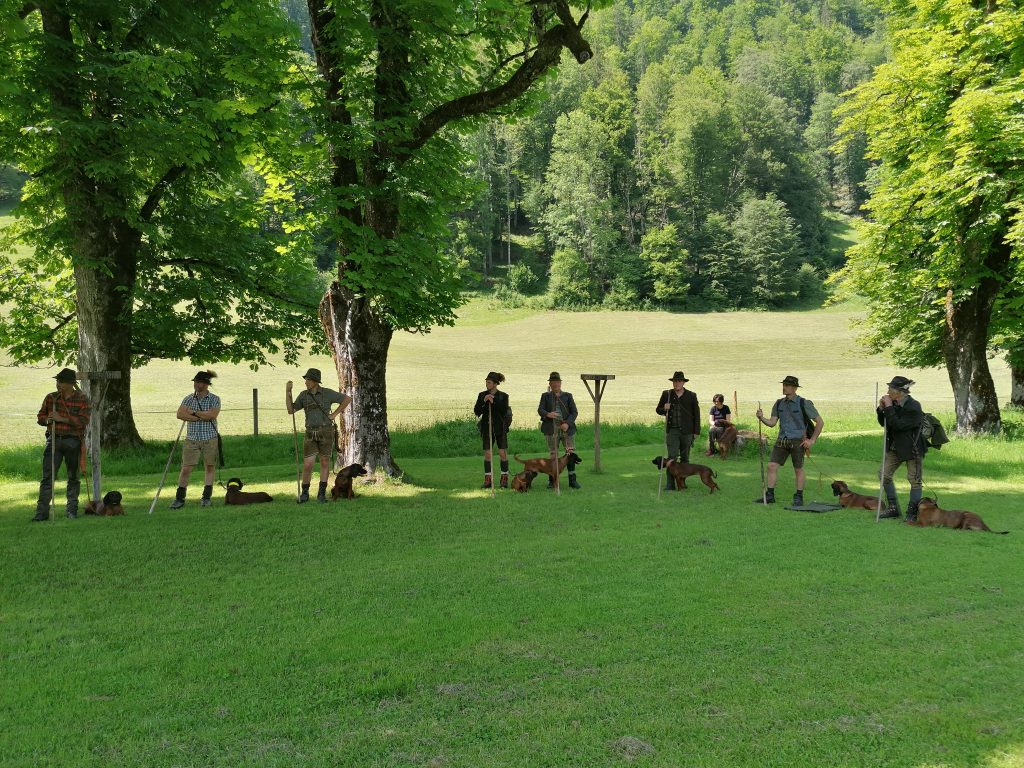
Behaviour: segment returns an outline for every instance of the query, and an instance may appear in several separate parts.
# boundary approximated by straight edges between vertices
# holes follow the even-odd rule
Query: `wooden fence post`
[[[600,404],[608,381],[616,379],[614,375],[598,374],[580,374],[582,379],[595,405],[594,438],[594,472],[601,472],[600,447]],[[594,380],[594,388],[592,391],[589,380]]]

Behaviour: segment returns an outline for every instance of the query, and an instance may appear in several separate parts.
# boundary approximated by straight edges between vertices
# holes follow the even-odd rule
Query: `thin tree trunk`
[[[362,464],[371,472],[381,471],[394,477],[402,474],[391,453],[387,414],[386,363],[393,332],[390,326],[377,316],[365,298],[355,298],[336,282],[331,285],[320,304],[320,316],[332,353],[339,381],[344,392],[353,398],[351,409],[340,432],[339,459],[344,467],[355,462]]]

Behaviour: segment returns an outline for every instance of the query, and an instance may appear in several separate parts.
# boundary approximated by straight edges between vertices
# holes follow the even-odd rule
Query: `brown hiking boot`
[[[507,489],[509,486],[509,478],[508,473],[502,473],[500,477],[500,488]]]
[[[480,487],[483,489],[488,489],[492,488],[492,476],[489,474],[485,474],[483,485]]]

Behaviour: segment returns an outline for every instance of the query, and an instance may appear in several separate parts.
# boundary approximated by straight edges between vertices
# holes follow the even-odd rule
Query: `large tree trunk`
[[[120,373],[120,378],[94,381],[87,389],[92,408],[92,419],[101,419],[100,445],[104,448],[143,445],[135,424],[130,397],[131,383],[132,299],[136,282],[137,236],[123,228],[98,226],[76,238],[75,267],[79,349],[78,366],[80,370],[91,372],[115,371]]]
[[[1010,403],[1012,406],[1024,408],[1024,367],[1011,366],[1011,390]]]
[[[365,298],[356,298],[334,281],[320,303],[320,316],[332,353],[342,390],[353,398],[351,413],[340,426],[339,459],[346,466],[352,463],[361,463],[371,472],[380,471],[392,476],[401,475],[400,469],[392,457],[387,417],[386,374],[387,358],[393,331],[389,324],[379,317]]]
[[[958,433],[964,435],[985,433],[998,434],[1001,430],[1001,416],[994,384],[987,361],[989,323],[996,293],[995,287],[984,285],[991,280],[982,280],[980,285],[964,300],[955,303],[952,289],[947,292],[946,305],[946,324],[942,346],[947,370],[954,394]]]

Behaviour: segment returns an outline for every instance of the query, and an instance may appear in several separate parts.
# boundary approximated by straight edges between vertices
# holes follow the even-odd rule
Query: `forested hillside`
[[[469,170],[479,181],[479,195],[453,226],[457,253],[480,278],[498,279],[499,295],[514,299],[551,275],[545,302],[558,307],[588,306],[635,307],[647,304],[692,309],[786,306],[816,296],[824,276],[843,256],[827,246],[826,217],[831,210],[855,214],[866,197],[863,143],[851,142],[838,157],[828,150],[836,139],[833,112],[846,91],[863,81],[886,55],[882,24],[870,6],[857,0],[807,0],[782,4],[760,0],[644,0],[597,10],[587,25],[596,58],[585,67],[562,66],[525,118],[492,121],[465,140]],[[510,240],[530,248],[508,248]]]

